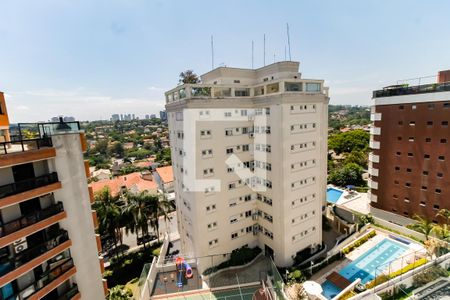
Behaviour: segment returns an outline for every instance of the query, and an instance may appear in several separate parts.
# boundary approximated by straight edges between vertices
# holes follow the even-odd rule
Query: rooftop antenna
[[[284,58],[285,62],[287,59],[287,55],[286,52],[287,54],[286,50],[286,46],[285,44],[284,51]]]
[[[274,64],[276,60],[276,55],[275,52],[273,56],[274,60]]]
[[[288,22],[287,24],[287,35],[288,43],[289,57],[289,61],[291,61],[291,54],[290,41],[289,26]]]
[[[214,46],[213,39],[213,35],[211,35],[211,47],[212,63],[212,69],[214,69]]]
[[[252,69],[254,69],[254,42],[252,39]]]
[[[265,67],[266,63],[265,65],[266,49],[265,51],[266,45],[266,37],[264,33],[263,44],[263,54],[264,52],[263,57],[263,64]]]

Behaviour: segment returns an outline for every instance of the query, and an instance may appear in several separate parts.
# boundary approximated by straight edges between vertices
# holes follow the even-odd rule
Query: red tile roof
[[[156,171],[159,175],[163,183],[166,183],[173,182],[174,178],[173,174],[173,170],[172,166],[166,166],[164,167],[156,168]]]
[[[140,172],[133,173],[121,176],[108,180],[102,180],[97,182],[93,182],[89,185],[92,187],[94,193],[102,190],[106,186],[108,186],[112,195],[118,195],[123,187],[125,187],[129,190],[136,190],[140,192],[147,190],[151,191],[153,190],[157,190],[157,183],[152,180],[147,180],[143,179]]]

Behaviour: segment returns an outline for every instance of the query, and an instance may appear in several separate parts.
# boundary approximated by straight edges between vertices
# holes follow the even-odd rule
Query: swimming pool
[[[408,250],[408,246],[399,243],[390,239],[385,238],[374,247],[370,249],[365,253],[339,271],[338,273],[347,279],[351,282],[360,277],[362,285],[372,280],[383,271],[388,268],[388,263],[395,260],[403,255]],[[323,295],[329,299],[331,299],[341,291],[341,289],[337,287],[331,282],[327,280],[322,285],[323,291]]]
[[[333,188],[327,188],[327,201],[331,203],[336,203],[343,193],[343,191]]]

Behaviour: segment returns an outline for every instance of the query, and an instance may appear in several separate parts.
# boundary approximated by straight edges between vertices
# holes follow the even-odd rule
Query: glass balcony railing
[[[71,269],[74,265],[72,258],[67,258],[63,260],[65,261],[58,264],[54,267],[46,271],[37,277],[35,282],[22,289],[16,293],[13,292],[11,286],[11,292],[9,295],[5,295],[2,299],[9,300],[25,300],[30,298],[34,294],[44,287],[48,285],[53,281]],[[60,299],[66,299],[65,297]]]
[[[24,140],[17,138],[12,137],[11,142],[0,142],[0,155],[22,152],[44,148],[48,147],[52,147],[52,141],[50,137]]]
[[[3,224],[0,223],[0,237],[3,237],[24,228],[39,222],[40,221],[46,219],[63,211],[63,206],[61,202],[57,203],[39,211],[36,211],[30,214],[24,215],[17,219]]]
[[[73,297],[79,293],[79,292],[78,288],[76,284],[73,284],[73,286],[60,296],[57,300],[69,300],[73,298]]]
[[[0,198],[8,197],[9,196],[24,192],[58,182],[58,177],[56,172],[51,173],[43,175],[28,179],[1,186],[0,187]]]
[[[450,82],[444,82],[446,83],[441,83],[427,84],[415,86],[401,85],[397,85],[386,87],[381,90],[373,91],[373,98],[386,97],[406,95],[415,94],[429,93],[438,92],[450,91]]]
[[[2,259],[0,261],[3,269],[0,273],[0,277],[19,267],[25,264],[60,245],[69,239],[67,231],[60,229],[60,230],[51,235],[46,241],[38,245],[24,250],[15,254],[12,258]],[[14,247],[18,248],[18,245]]]

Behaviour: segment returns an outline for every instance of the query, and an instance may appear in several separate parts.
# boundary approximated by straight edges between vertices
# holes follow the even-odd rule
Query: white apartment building
[[[298,62],[285,61],[276,63],[257,69],[247,69],[219,67],[201,76],[201,84],[183,84],[165,93],[166,97],[180,237],[184,255],[199,257],[229,253],[245,245],[251,247],[258,246],[273,257],[278,266],[290,266],[297,252],[307,248],[314,250],[322,243],[322,207],[325,202],[327,162],[328,92],[322,80],[302,79]],[[210,266],[198,266],[202,269]]]

